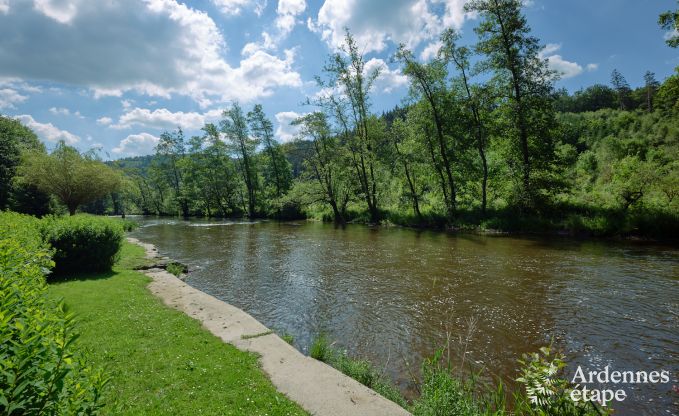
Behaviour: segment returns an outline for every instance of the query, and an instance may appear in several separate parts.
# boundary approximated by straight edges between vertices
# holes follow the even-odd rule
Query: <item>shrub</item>
[[[69,217],[47,217],[41,223],[41,229],[43,238],[49,245],[55,249],[54,260],[56,264],[55,274],[82,272],[105,271],[110,270],[115,262],[117,254],[122,244],[124,230],[120,221],[115,219],[88,215],[78,215]]]
[[[74,324],[73,317],[65,312],[63,304],[55,304],[47,298],[45,276],[54,264],[51,258],[53,251],[42,241],[37,219],[13,213],[0,213],[0,319],[0,413],[9,415],[32,414],[70,415],[75,414],[95,414],[100,407],[100,394],[107,380],[102,373],[87,366],[83,359],[73,352],[72,344],[77,337],[73,330]]]

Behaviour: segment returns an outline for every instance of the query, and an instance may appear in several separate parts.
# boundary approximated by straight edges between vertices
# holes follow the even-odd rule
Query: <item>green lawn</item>
[[[179,312],[166,307],[145,288],[150,278],[130,269],[144,261],[144,251],[137,246],[125,242],[120,260],[112,272],[97,275],[81,276],[68,281],[51,284],[50,295],[64,299],[70,311],[75,312],[81,336],[77,342],[93,364],[106,368],[111,378],[105,394],[105,414],[183,415],[306,415],[302,409],[277,391],[259,367],[257,357],[224,343],[201,327],[198,322]]]

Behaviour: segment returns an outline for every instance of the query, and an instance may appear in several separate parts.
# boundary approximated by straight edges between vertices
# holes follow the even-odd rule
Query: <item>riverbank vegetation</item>
[[[297,141],[281,144],[274,140],[274,128],[260,104],[244,110],[237,102],[225,109],[220,122],[205,124],[200,135],[186,137],[182,129],[163,133],[153,156],[124,159],[108,164],[125,174],[121,177],[101,167],[93,154],[81,155],[62,143],[49,157],[29,129],[10,119],[1,119],[2,147],[8,149],[0,177],[8,190],[0,194],[0,207],[39,214],[49,212],[49,193],[72,213],[79,207],[86,212],[222,217],[313,218],[337,222],[391,223],[417,227],[565,233],[576,235],[674,237],[679,231],[679,71],[661,82],[649,70],[644,76],[644,84],[633,89],[618,70],[612,72],[610,86],[597,84],[572,93],[554,86],[559,75],[550,69],[517,0],[475,0],[465,6],[480,17],[474,44],[462,45],[458,34],[450,28],[441,36],[438,54],[424,62],[402,45],[393,56],[410,82],[410,93],[401,106],[378,116],[371,109],[371,91],[380,71],[371,66],[348,30],[342,50],[331,55],[317,79],[321,91],[308,100],[309,112],[292,123],[298,129]],[[96,172],[96,181],[68,180],[76,191],[65,192],[50,167],[68,160],[68,166],[82,166],[72,172]],[[659,24],[669,27],[674,23],[671,13],[661,16]]]
[[[502,416],[506,415],[553,416],[599,416],[613,413],[608,402],[605,407],[593,402],[575,402],[569,396],[575,387],[565,379],[564,370],[566,365],[561,354],[546,347],[535,353],[524,355],[517,363],[518,369],[516,381],[520,387],[510,392],[501,380],[496,382],[480,379],[484,376],[481,371],[465,368],[464,358],[455,362],[451,359],[451,344],[437,351],[422,363],[419,374],[413,380],[418,395],[409,402],[392,383],[373,365],[368,360],[352,358],[347,353],[333,346],[325,334],[319,334],[308,349],[311,357],[328,364],[408,410],[415,416],[455,415],[460,416]]]

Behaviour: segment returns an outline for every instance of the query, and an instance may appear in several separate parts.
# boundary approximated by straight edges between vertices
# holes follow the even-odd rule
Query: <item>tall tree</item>
[[[301,127],[300,136],[311,140],[312,145],[305,161],[308,173],[313,181],[317,183],[320,196],[309,202],[322,201],[328,204],[332,209],[335,224],[342,225],[346,224],[346,210],[350,197],[351,192],[345,172],[342,167],[346,160],[342,158],[342,152],[336,138],[331,135],[331,130],[325,114],[321,112],[313,112],[297,119],[292,124]]]
[[[444,57],[449,61],[453,63],[459,74],[459,83],[463,91],[464,100],[464,104],[466,108],[466,113],[471,115],[469,126],[472,135],[474,139],[481,163],[482,169],[481,198],[481,203],[482,215],[486,216],[487,200],[488,163],[486,154],[489,136],[487,127],[486,116],[482,113],[484,108],[483,104],[484,100],[484,89],[471,84],[470,77],[472,75],[469,60],[470,52],[468,48],[456,46],[456,43],[459,39],[459,35],[451,29],[444,32],[442,36],[443,49],[441,51]]]
[[[379,73],[379,69],[367,70],[365,61],[351,33],[347,30],[341,53],[337,53],[332,56],[330,62],[325,66],[325,70],[331,77],[330,83],[332,87],[339,86],[344,94],[348,98],[351,126],[348,119],[339,120],[345,124],[345,130],[348,135],[348,142],[364,199],[368,208],[371,223],[377,223],[380,219],[378,201],[377,166],[378,160],[375,139],[369,128],[370,106],[369,93],[372,86]]]
[[[629,96],[631,89],[629,85],[623,75],[616,69],[614,69],[611,74],[611,83],[617,94],[617,97],[620,110],[627,110],[629,106]]]
[[[655,79],[655,75],[652,71],[647,71],[644,76],[645,85],[646,93],[646,105],[648,112],[653,112],[653,100],[655,93],[660,85],[658,81]]]
[[[540,46],[538,39],[530,35],[530,28],[521,10],[522,1],[518,0],[473,0],[465,5],[465,10],[479,13],[483,21],[474,29],[479,37],[476,49],[487,57],[484,67],[494,72],[494,81],[500,86],[499,90],[509,102],[508,113],[511,122],[506,125],[504,135],[512,141],[519,156],[521,183],[520,206],[529,207],[533,206],[535,190],[531,182],[532,169],[545,161],[540,159],[549,154],[548,149],[552,141],[549,125],[553,120],[553,111],[550,105],[552,85],[554,74],[548,69],[546,61],[539,57]],[[511,157],[510,166],[514,165],[514,161]]]
[[[164,171],[166,178],[174,191],[174,196],[184,218],[188,218],[190,214],[188,197],[185,193],[183,173],[181,168],[182,162],[186,154],[186,146],[182,129],[180,128],[173,132],[165,132],[161,134],[159,141],[156,147],[156,153],[158,157],[160,168]]]
[[[291,182],[291,168],[282,151],[279,144],[274,138],[273,126],[271,122],[266,116],[261,105],[257,104],[247,115],[250,131],[254,137],[263,145],[263,163],[262,170],[265,187],[272,184],[275,191],[275,197],[278,202],[289,189]],[[278,215],[280,217],[280,209],[277,209]]]
[[[402,165],[408,189],[407,195],[412,202],[413,211],[417,217],[418,221],[422,221],[422,214],[420,208],[420,194],[418,187],[416,173],[414,168],[415,160],[415,156],[412,147],[413,147],[409,140],[410,131],[408,124],[401,119],[395,119],[390,128],[391,138],[391,142],[393,143],[397,161]]]
[[[441,160],[441,167],[446,176],[444,181],[447,188],[444,192],[449,219],[455,215],[457,201],[457,188],[454,176],[452,163],[455,158],[454,146],[446,132],[444,111],[447,89],[445,84],[446,74],[445,65],[443,61],[436,59],[427,64],[418,63],[411,52],[401,45],[395,56],[404,63],[404,73],[411,79],[412,89],[416,96],[422,97],[429,107],[434,128],[437,153]]]
[[[246,187],[247,195],[247,214],[249,218],[254,218],[257,214],[257,204],[258,174],[254,156],[256,149],[259,144],[259,140],[255,137],[250,137],[246,117],[242,109],[238,103],[233,103],[232,107],[222,113],[223,118],[220,122],[220,129],[230,144],[232,151],[236,156],[241,174]]]
[[[67,146],[62,140],[50,155],[35,151],[27,153],[18,172],[26,182],[35,186],[42,191],[55,195],[67,208],[70,215],[74,215],[79,206],[96,200],[118,190],[121,183],[121,178],[118,172],[87,154],[80,154],[75,148]]]

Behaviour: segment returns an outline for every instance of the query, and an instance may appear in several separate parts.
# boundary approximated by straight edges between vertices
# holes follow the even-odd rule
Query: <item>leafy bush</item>
[[[42,241],[39,229],[39,221],[34,218],[12,213],[0,213],[0,317],[0,413],[9,415],[32,414],[70,415],[77,414],[95,414],[100,407],[100,394],[107,380],[102,373],[87,366],[83,359],[74,353],[72,345],[77,336],[73,330],[73,317],[65,312],[63,304],[56,305],[47,298],[45,276],[54,264],[51,258],[53,251]]]
[[[43,238],[49,245],[55,249],[54,260],[56,264],[54,274],[60,274],[78,272],[105,271],[110,270],[115,262],[117,254],[122,244],[124,230],[120,221],[109,218],[86,215],[78,215],[69,217],[47,217],[40,223]]]

